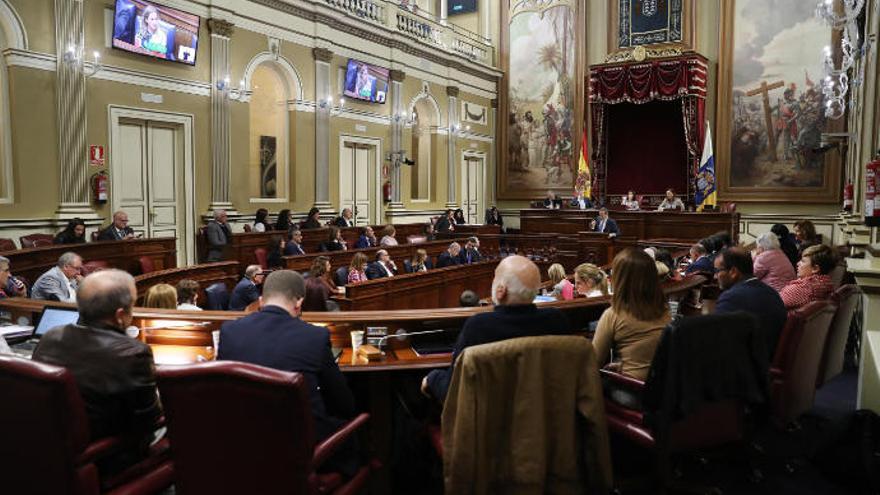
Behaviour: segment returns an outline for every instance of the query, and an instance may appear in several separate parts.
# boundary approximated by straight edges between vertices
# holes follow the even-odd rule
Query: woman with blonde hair
[[[348,271],[347,283],[350,284],[366,281],[368,280],[365,271],[368,259],[366,255],[362,252],[357,252],[353,258]]]
[[[553,288],[551,293],[549,295],[556,298],[558,300],[570,300],[574,298],[574,288],[573,286],[566,277],[564,267],[558,263],[553,263],[548,270],[548,275]]]
[[[657,275],[657,269],[654,261],[644,252],[634,249],[627,249],[615,257],[612,266],[615,285],[610,308],[606,309],[598,323],[593,342],[600,366],[608,362],[612,348],[618,360],[613,367],[624,373],[645,381],[663,329],[671,319]]]
[[[425,272],[432,267],[430,260],[428,258],[426,250],[421,248],[416,250],[415,254],[411,260],[406,260],[404,265],[407,273]]]
[[[171,285],[162,283],[152,286],[148,291],[144,300],[144,307],[148,308],[177,309],[178,302],[176,289]]]
[[[590,263],[584,263],[576,267],[575,272],[575,288],[578,294],[588,297],[600,297],[609,295],[607,279],[607,274],[595,265]]]

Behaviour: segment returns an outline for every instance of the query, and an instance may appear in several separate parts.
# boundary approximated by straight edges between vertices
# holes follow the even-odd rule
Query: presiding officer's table
[[[729,231],[733,239],[737,239],[739,231],[739,213],[697,212],[667,212],[640,210],[636,211],[619,211],[611,210],[608,215],[618,224],[622,235],[636,238],[640,240],[659,238],[687,240],[695,241],[721,231]],[[560,209],[549,209],[534,208],[520,210],[520,230],[524,233],[545,233],[577,236],[578,232],[589,231],[591,221],[598,216],[598,210]]]

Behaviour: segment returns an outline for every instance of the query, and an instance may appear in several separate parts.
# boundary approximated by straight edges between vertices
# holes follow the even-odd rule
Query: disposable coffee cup
[[[677,301],[671,300],[667,302],[669,306],[670,316],[673,317],[673,318],[677,316],[679,307],[679,302]]]
[[[216,356],[218,352],[219,348],[220,334],[220,330],[215,330],[211,332],[212,336],[214,355]]]
[[[362,345],[364,337],[364,331],[360,330],[358,331],[351,331],[352,349],[353,352],[357,352],[358,348]]]

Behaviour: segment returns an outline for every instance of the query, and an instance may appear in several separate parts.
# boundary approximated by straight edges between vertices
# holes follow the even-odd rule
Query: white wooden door
[[[181,157],[182,153],[181,126],[135,119],[120,119],[117,131],[118,142],[113,145],[114,158],[112,189],[114,210],[121,209],[128,214],[129,224],[136,232],[150,238],[163,237],[177,237],[178,263],[185,263],[186,243],[181,241],[185,233],[185,209]]]
[[[376,149],[375,145],[346,141],[341,148],[340,159],[340,209],[348,207],[352,208],[356,221],[356,225],[371,225],[375,220],[372,206],[376,200],[374,196],[376,189],[375,171]]]
[[[484,176],[485,156],[474,154],[464,154],[462,161],[462,173],[461,177],[462,191],[461,207],[464,212],[465,218],[469,224],[475,224],[484,222],[483,214],[484,210],[483,206],[484,182]]]

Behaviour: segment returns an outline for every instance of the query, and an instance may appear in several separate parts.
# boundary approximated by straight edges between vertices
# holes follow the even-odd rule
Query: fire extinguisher
[[[873,160],[866,165],[866,180],[865,203],[865,225],[874,227],[880,225],[880,198],[877,197],[878,181],[878,175],[880,175],[880,151]]]
[[[844,188],[843,195],[843,210],[848,213],[851,213],[853,208],[854,194],[854,187],[850,179]]]
[[[106,203],[108,199],[109,179],[108,175],[105,170],[92,175],[91,182],[93,197],[94,201],[99,204]]]
[[[391,183],[390,181],[386,181],[383,185],[383,198],[385,202],[389,202],[392,201],[392,188]]]

